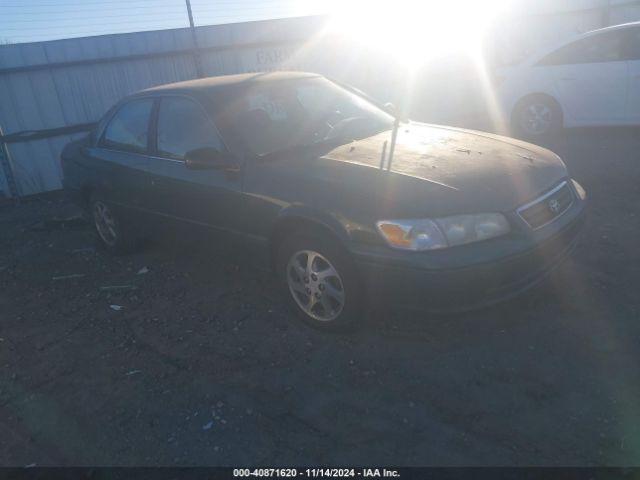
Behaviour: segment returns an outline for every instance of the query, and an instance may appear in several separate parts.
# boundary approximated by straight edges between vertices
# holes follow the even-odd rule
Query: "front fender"
[[[278,215],[273,229],[272,236],[285,227],[296,223],[305,224],[316,224],[319,228],[327,230],[330,232],[345,245],[349,244],[351,240],[351,235],[349,229],[349,222],[345,219],[333,214],[305,205],[293,204],[281,210]]]

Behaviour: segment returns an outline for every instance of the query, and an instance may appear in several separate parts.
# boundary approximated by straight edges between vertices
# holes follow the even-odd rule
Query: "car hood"
[[[513,139],[481,132],[415,123],[400,126],[390,172],[380,170],[381,153],[386,141],[388,154],[391,135],[389,131],[341,146],[324,155],[324,159],[372,168],[360,172],[360,181],[367,184],[363,187],[377,192],[387,206],[395,205],[403,210],[402,215],[442,215],[462,213],[509,211],[529,201],[567,176],[566,167],[559,157],[549,150]]]

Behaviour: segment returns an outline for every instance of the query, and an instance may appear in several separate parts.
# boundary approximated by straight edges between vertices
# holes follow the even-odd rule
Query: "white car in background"
[[[506,67],[498,71],[500,101],[514,131],[523,136],[531,138],[541,137],[564,127],[639,125],[640,121],[640,21],[592,31],[533,56],[518,65]]]

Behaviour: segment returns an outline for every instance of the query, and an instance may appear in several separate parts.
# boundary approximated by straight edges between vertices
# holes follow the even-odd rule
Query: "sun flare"
[[[434,0],[401,0],[380,2],[361,0],[342,1],[331,0],[331,9],[334,18],[332,29],[340,34],[349,36],[353,40],[366,47],[392,56],[409,67],[419,66],[430,59],[451,52],[461,52],[472,53],[479,47],[482,37],[494,18],[501,13],[508,0],[456,0],[450,1]]]

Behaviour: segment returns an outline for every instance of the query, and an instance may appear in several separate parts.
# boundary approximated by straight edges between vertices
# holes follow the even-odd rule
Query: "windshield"
[[[292,147],[305,146],[332,139],[347,142],[353,139],[364,138],[391,128],[394,118],[366,99],[355,94],[322,77],[314,77],[288,81],[256,83],[245,89],[226,107],[228,125],[249,151],[257,155],[265,155]]]

